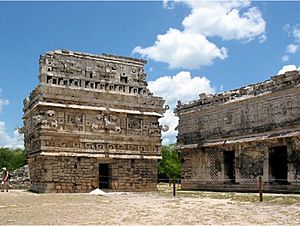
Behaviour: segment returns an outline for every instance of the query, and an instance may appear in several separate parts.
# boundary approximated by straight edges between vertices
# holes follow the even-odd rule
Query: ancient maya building
[[[182,189],[188,189],[234,191],[257,191],[257,184],[258,176],[263,176],[264,190],[271,191],[300,192],[300,71],[294,71],[272,77],[270,80],[215,95],[200,94],[200,99],[186,104],[178,103],[176,113],[179,117],[179,133],[177,138],[178,146],[182,153],[183,168],[182,175]]]
[[[160,159],[161,136],[161,129],[167,129],[159,125],[158,121],[164,111],[164,100],[160,97],[156,97],[147,89],[146,76],[144,70],[145,60],[109,55],[96,55],[60,50],[55,50],[40,57],[39,68],[39,77],[40,83],[24,101],[24,131],[26,155],[28,160],[32,185],[32,190],[39,192],[88,192],[96,188],[107,188],[115,190],[132,191],[142,191],[155,190],[157,181],[157,159]]]

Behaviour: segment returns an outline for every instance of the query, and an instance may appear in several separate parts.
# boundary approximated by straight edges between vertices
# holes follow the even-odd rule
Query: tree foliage
[[[20,149],[15,149],[15,150],[7,148],[4,148],[0,147],[0,169],[4,167],[5,167],[10,171],[12,171],[26,164],[26,160],[24,150]]]
[[[179,179],[180,179],[181,171],[181,165],[180,156],[180,152],[176,150],[176,148],[175,144],[170,144],[172,145],[163,145],[161,149],[162,160],[159,161],[159,173],[164,174],[172,181]]]

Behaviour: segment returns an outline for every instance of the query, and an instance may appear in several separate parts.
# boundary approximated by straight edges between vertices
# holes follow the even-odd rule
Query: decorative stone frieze
[[[40,57],[39,66],[39,84],[24,101],[24,126],[21,130],[24,134],[26,154],[28,160],[33,190],[40,192],[88,192],[97,187],[131,191],[140,190],[154,190],[157,176],[157,159],[160,159],[161,131],[168,128],[159,125],[158,120],[167,109],[162,98],[154,96],[147,87],[146,76],[144,69],[145,60],[103,54],[95,55],[63,50],[56,50],[47,53]]]
[[[183,163],[182,180],[182,189],[223,190],[237,190],[242,191],[249,190],[256,191],[258,176],[263,176],[265,190],[272,191],[299,192],[300,184],[300,148],[299,144],[300,132],[300,71],[291,71],[281,75],[274,76],[269,80],[219,94],[211,95],[199,94],[200,99],[183,105],[179,100],[175,113],[179,116],[178,135],[177,139],[178,147],[182,152]]]

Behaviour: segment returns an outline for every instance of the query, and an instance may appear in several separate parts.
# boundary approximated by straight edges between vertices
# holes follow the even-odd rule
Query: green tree
[[[169,145],[163,145],[161,149],[162,160],[159,161],[159,173],[165,174],[169,179],[170,181],[174,182],[179,179],[180,179],[181,173],[181,166],[180,153],[177,149],[176,151],[176,146],[175,144],[171,144]]]
[[[26,160],[24,150],[20,149],[15,149],[15,150],[7,148],[1,148],[0,146],[0,170],[2,167],[6,167],[9,171],[12,171],[26,164]]]

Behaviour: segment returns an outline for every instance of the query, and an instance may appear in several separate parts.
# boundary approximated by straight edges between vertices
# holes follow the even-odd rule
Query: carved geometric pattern
[[[217,159],[216,152],[212,150],[209,151],[210,167],[210,171],[211,179],[216,181],[217,179],[218,181],[218,170],[216,166]]]

